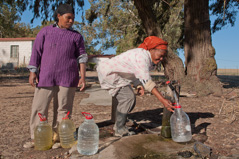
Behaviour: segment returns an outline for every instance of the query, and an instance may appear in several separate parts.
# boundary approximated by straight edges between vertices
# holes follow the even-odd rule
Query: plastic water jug
[[[40,122],[36,127],[34,131],[34,149],[37,150],[47,150],[51,148],[52,146],[52,128],[47,122],[46,118],[44,117],[39,113],[38,114],[40,118]]]
[[[176,107],[173,114],[172,115],[170,119],[171,131],[171,133],[173,141],[178,142],[187,142],[191,140],[192,138],[191,127],[190,120],[188,116],[182,109],[180,105],[176,106],[174,107]]]
[[[66,116],[67,117],[62,118],[62,120],[59,125],[58,130],[59,133],[61,146],[64,148],[70,148],[77,143],[77,138],[76,129],[73,121],[69,119],[68,115],[69,115],[70,112],[68,112]]]
[[[99,129],[97,125],[95,123],[93,117],[90,113],[82,112],[82,113],[85,117],[85,119],[83,123],[80,126],[78,130],[78,138],[77,149],[80,154],[85,155],[93,155],[98,152],[99,138]]]

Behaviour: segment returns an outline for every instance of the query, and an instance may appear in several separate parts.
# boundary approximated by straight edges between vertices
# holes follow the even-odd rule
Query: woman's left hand
[[[86,84],[85,79],[82,78],[79,80],[78,87],[80,87],[80,91],[81,91],[85,88]]]

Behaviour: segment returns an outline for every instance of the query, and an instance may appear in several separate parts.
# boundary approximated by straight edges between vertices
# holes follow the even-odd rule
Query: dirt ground
[[[193,133],[193,138],[200,141],[209,146],[213,149],[213,153],[223,156],[228,156],[234,154],[239,154],[239,125],[239,76],[219,76],[223,86],[223,96],[218,97],[211,95],[203,97],[188,97],[184,96],[180,97],[180,104],[182,105],[183,109],[189,116],[191,121]],[[0,146],[0,159],[5,158],[13,159],[14,158],[26,159],[35,158],[39,159],[48,158],[67,158],[67,153],[69,149],[65,149],[61,148],[52,150],[42,151],[37,151],[33,149],[24,149],[23,146],[25,142],[30,140],[29,127],[29,121],[33,96],[34,88],[29,85],[27,76],[11,75],[1,74],[0,79]],[[111,107],[107,106],[85,105],[79,105],[81,99],[89,97],[89,95],[83,92],[77,91],[75,96],[72,119],[78,128],[84,119],[80,112],[84,111],[89,112],[93,115],[96,122],[100,128],[100,141],[112,135],[112,127],[113,125],[108,122],[111,118]],[[129,118],[137,122],[146,121],[160,127],[162,122],[163,108],[162,104],[152,95],[146,95],[141,97],[137,95],[137,103],[135,109],[130,113]],[[52,123],[52,102],[49,111],[49,123]],[[143,130],[138,129],[138,133],[148,133]],[[92,76],[87,76],[89,81],[95,78]],[[181,92],[186,91],[182,87]],[[164,89],[162,85],[159,89]]]

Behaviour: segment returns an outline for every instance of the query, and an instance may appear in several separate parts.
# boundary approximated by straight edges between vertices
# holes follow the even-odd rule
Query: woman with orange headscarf
[[[137,88],[139,94],[144,96],[144,90],[148,91],[155,95],[158,99],[168,110],[173,111],[173,107],[171,102],[163,97],[157,89],[155,84],[152,80],[150,74],[153,64],[157,64],[164,59],[167,53],[167,47],[168,43],[159,38],[155,36],[148,36],[144,41],[138,48],[132,49],[125,52],[108,60],[102,62],[98,65],[97,70],[101,88],[109,90],[109,94],[117,100],[116,121],[114,127],[115,132],[115,136],[121,136],[130,135],[134,132],[129,132],[128,128],[125,126],[127,118],[127,114],[132,111],[135,105],[136,98],[130,83],[132,83],[136,89]]]

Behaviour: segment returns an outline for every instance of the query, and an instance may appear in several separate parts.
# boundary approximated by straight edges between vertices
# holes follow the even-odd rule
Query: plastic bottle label
[[[187,131],[191,131],[191,126],[190,125],[186,125],[185,128]]]

